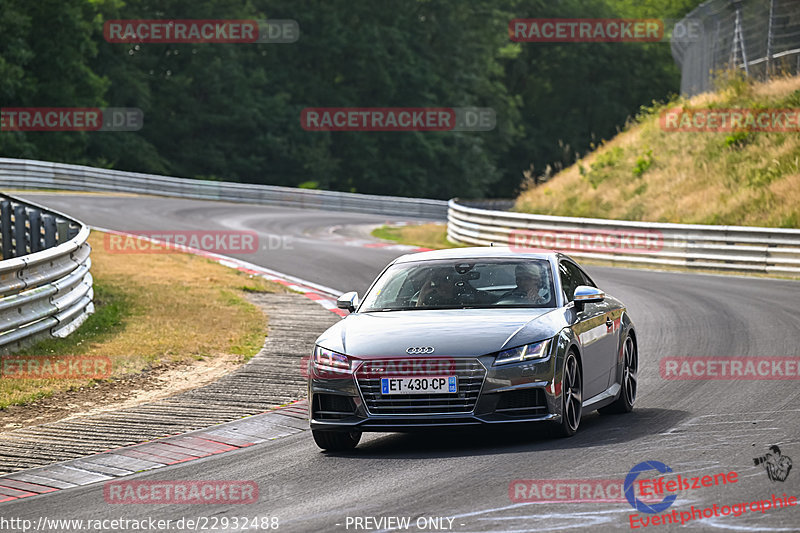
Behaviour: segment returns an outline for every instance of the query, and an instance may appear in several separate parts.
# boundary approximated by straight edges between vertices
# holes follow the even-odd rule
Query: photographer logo
[[[772,481],[785,481],[792,467],[792,461],[788,456],[782,455],[780,449],[776,444],[769,448],[769,452],[763,456],[759,457],[753,459],[755,467],[763,464],[767,472],[768,478]]]

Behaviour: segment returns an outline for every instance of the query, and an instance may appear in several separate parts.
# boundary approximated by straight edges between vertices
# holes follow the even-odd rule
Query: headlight
[[[522,346],[500,352],[497,356],[494,365],[499,365],[511,363],[520,362],[527,360],[544,358],[549,355],[551,339],[536,343]]]
[[[313,366],[316,371],[321,372],[352,373],[350,359],[345,355],[341,354],[316,346],[314,350],[313,359]]]

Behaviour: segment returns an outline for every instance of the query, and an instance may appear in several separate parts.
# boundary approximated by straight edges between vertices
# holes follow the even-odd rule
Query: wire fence
[[[714,89],[714,78],[718,73],[734,69],[742,71],[750,78],[765,79],[778,75],[800,73],[800,0],[709,0],[699,6],[679,22],[688,38],[672,39],[672,53],[682,72],[681,93],[689,96]]]

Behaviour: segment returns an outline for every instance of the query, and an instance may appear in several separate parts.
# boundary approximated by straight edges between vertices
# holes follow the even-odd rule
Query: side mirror
[[[354,291],[342,294],[337,300],[337,307],[341,309],[345,309],[349,311],[349,312],[353,312],[359,304],[359,300],[358,293]]]
[[[603,301],[605,297],[605,293],[601,290],[595,287],[582,285],[575,288],[573,300],[577,308],[582,309],[585,303],[598,303]]]

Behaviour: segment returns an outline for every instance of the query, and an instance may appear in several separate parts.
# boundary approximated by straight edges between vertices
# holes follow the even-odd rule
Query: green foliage
[[[619,146],[606,150],[598,154],[595,160],[590,166],[590,170],[582,174],[583,178],[595,189],[601,183],[611,176],[611,172],[621,160],[624,152]]]
[[[649,149],[644,155],[637,157],[637,159],[633,171],[634,176],[640,177],[651,167],[653,163],[652,150]]]
[[[725,137],[724,142],[725,146],[731,148],[735,148],[737,149],[742,148],[748,144],[754,139],[752,133],[744,131],[738,131],[730,134]]]
[[[93,343],[100,342],[115,336],[125,327],[125,322],[134,312],[131,303],[124,293],[116,288],[95,279],[93,287],[94,295],[95,312],[89,316],[84,324],[72,334],[65,338],[43,340],[16,353],[20,355],[79,355]]]
[[[454,0],[396,0],[389,9],[384,2],[282,0],[3,0],[0,4],[0,103],[14,107],[104,106],[141,108],[145,117],[142,131],[121,133],[76,133],[0,132],[0,156],[33,158],[188,177],[211,176],[215,179],[371,193],[441,198],[514,195],[530,166],[562,168],[572,163],[593,144],[614,134],[646,102],[660,101],[678,89],[679,75],[666,43],[510,43],[507,30],[510,19],[530,17],[627,17],[679,18],[697,5],[700,0],[560,0],[477,0],[467,3]],[[367,132],[309,132],[300,127],[300,113],[306,107],[445,107],[493,107],[498,123],[492,132],[385,133]],[[300,39],[292,44],[110,44],[103,39],[103,21],[111,19],[296,19],[300,28]],[[594,180],[602,175],[591,169]]]

